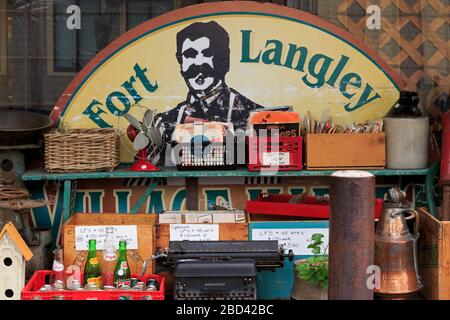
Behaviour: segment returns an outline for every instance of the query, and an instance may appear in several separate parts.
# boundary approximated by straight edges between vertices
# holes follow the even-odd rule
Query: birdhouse
[[[4,227],[0,234],[0,300],[21,300],[21,292],[25,284],[25,277],[26,261],[30,260],[33,254],[17,230],[11,222],[9,222]]]

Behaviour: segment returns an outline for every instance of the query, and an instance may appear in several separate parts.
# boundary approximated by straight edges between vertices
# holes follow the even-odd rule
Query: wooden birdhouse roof
[[[5,233],[9,233],[8,234],[21,252],[26,261],[29,261],[33,255],[33,254],[19,233],[15,227],[12,222],[8,222],[0,233],[0,240],[2,239]]]

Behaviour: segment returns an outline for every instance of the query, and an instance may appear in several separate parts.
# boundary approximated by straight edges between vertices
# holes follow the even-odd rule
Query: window
[[[160,0],[156,1],[140,0],[76,0],[61,0],[53,2],[49,9],[53,22],[47,27],[50,31],[49,39],[53,39],[49,46],[49,53],[52,57],[50,72],[57,73],[74,73],[80,70],[99,52],[111,42],[129,29],[145,21],[173,9],[173,0]],[[67,7],[74,4],[79,5],[81,13],[81,29],[70,30],[67,26],[67,21],[70,15],[67,11]]]
[[[6,57],[7,49],[6,51],[7,45],[7,19],[6,14],[7,4],[6,0],[0,0],[0,75],[2,75],[6,74]]]
[[[162,14],[173,9],[174,5],[173,0],[161,0],[157,1],[139,0],[127,0],[127,6],[126,10],[127,16],[127,30],[132,28],[145,21]]]
[[[317,0],[287,0],[286,5],[289,7],[295,8],[306,12],[317,15],[318,13],[318,5]]]

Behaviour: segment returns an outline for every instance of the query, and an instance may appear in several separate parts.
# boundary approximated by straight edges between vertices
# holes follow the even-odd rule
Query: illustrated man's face
[[[214,57],[210,48],[210,39],[206,37],[202,37],[193,41],[188,38],[182,43],[182,56],[181,69],[183,75],[193,90],[200,91],[204,91],[210,87],[215,81],[213,59]]]

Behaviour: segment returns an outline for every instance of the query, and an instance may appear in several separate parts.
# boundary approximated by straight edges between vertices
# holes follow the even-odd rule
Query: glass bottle
[[[84,271],[84,283],[85,287],[93,288],[95,286],[96,289],[100,289],[102,285],[101,271],[98,258],[97,257],[96,244],[96,240],[92,239],[89,242],[89,248],[88,255],[85,266]]]
[[[415,92],[405,91],[401,91],[398,101],[394,105],[388,112],[385,117],[423,117],[423,113],[419,105],[419,95]]]
[[[117,261],[117,252],[115,244],[114,227],[106,227],[106,236],[103,251],[103,257],[102,274],[103,286],[114,286],[114,272]]]
[[[56,249],[52,252],[54,253],[54,258],[52,268],[52,272],[50,277],[49,284],[56,290],[60,290],[64,289],[65,285],[64,284],[64,273],[63,254],[62,249]]]
[[[129,287],[131,286],[131,274],[129,266],[127,259],[126,248],[126,241],[122,240],[119,243],[119,251],[117,263],[115,267],[114,274],[114,284],[116,288]]]

